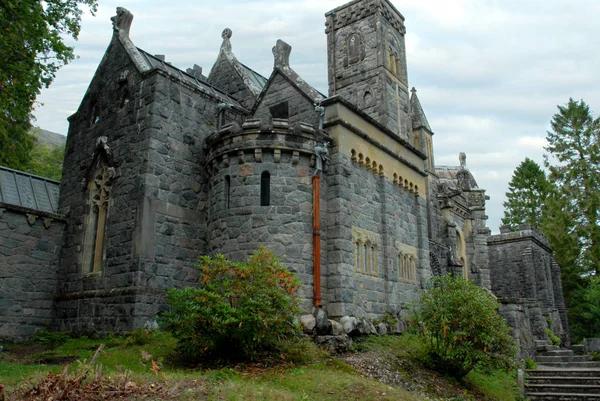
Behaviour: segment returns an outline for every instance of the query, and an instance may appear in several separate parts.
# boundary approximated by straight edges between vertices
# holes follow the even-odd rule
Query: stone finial
[[[289,61],[292,47],[281,39],[277,39],[276,46],[272,49],[274,57],[274,63],[275,67],[289,67]]]
[[[459,159],[461,169],[466,167],[466,154],[464,152],[460,152],[459,155]]]
[[[117,7],[117,15],[112,17],[111,16],[111,20],[113,25],[113,30],[119,33],[123,33],[127,36],[129,36],[130,29],[132,22],[133,18],[133,14],[125,8],[121,7]]]
[[[412,87],[411,92],[413,95],[417,92],[416,88],[414,87]]]
[[[221,47],[221,51],[224,51],[230,53],[232,49],[230,40],[232,36],[233,32],[230,28],[225,28],[222,33],[221,36],[223,40]]]

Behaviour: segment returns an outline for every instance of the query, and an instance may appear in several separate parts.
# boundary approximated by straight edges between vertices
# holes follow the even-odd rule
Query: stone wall
[[[46,220],[47,228],[42,217],[35,218],[32,225],[27,216],[39,215],[39,211],[17,208],[0,202],[0,340],[22,341],[39,330],[47,329],[51,325],[60,249],[62,245],[65,223],[56,216],[52,216],[52,221]]]
[[[271,113],[270,108],[287,102],[288,114],[287,119],[292,126],[301,122],[315,126],[318,126],[318,115],[315,111],[314,102],[310,100],[302,93],[298,89],[291,85],[281,72],[277,72],[270,82],[266,91],[261,97],[260,103],[256,107],[253,117],[261,119],[267,119],[271,117]]]
[[[415,299],[422,286],[431,276],[427,232],[427,215],[425,199],[394,184],[388,179],[350,160],[348,156],[335,152],[331,158],[328,174],[328,202],[327,229],[329,241],[327,245],[328,255],[328,286],[331,293],[328,309],[331,316],[351,315],[370,318],[380,317],[387,312],[395,314],[408,302]],[[374,268],[364,269],[356,258],[357,252],[353,232],[357,233],[376,247],[377,256]],[[409,279],[401,279],[397,259],[399,253],[409,254],[415,258],[416,277]]]
[[[220,253],[233,260],[244,260],[260,246],[274,251],[281,260],[282,264],[297,274],[303,284],[299,295],[304,312],[310,312],[313,304],[313,186],[315,131],[310,125],[303,125],[301,130],[290,131],[288,121],[274,120],[272,129],[261,125],[260,120],[249,120],[243,126],[241,132],[230,126],[209,139],[209,155],[211,167],[207,229],[209,254]],[[270,201],[268,206],[261,206],[261,177],[264,172],[270,173]],[[325,195],[327,191],[326,180],[321,181],[321,212],[324,216],[326,211]],[[326,252],[322,250],[322,265],[326,267]],[[327,286],[326,280],[322,280],[322,288]],[[323,235],[322,242],[326,242],[326,235]]]
[[[528,309],[529,326],[521,324],[517,329],[521,330],[520,338],[527,339],[522,345],[526,348],[531,339],[547,339],[546,329],[550,328],[555,334],[561,338],[563,345],[570,346],[570,335],[560,276],[560,268],[553,258],[547,239],[535,231],[531,230],[506,233],[492,236],[488,238],[492,292],[506,304],[515,304],[511,306],[506,306],[503,310],[509,311],[517,308]],[[548,319],[552,320],[552,326],[548,327]],[[505,318],[510,319],[506,314]]]

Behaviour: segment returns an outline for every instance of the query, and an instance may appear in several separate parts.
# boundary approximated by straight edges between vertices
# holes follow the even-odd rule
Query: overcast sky
[[[467,166],[491,198],[488,203],[489,227],[496,233],[503,213],[502,203],[514,168],[527,156],[541,164],[546,133],[557,105],[566,103],[570,97],[586,100],[596,116],[600,113],[600,0],[392,0],[406,19],[406,33],[409,85],[415,86],[434,133],[435,162],[439,165],[458,165],[458,152],[467,153]],[[233,30],[232,49],[240,61],[267,77],[271,74],[273,63],[271,49],[278,38],[292,45],[291,65],[310,85],[327,94],[325,12],[343,4],[346,0],[209,0],[196,1],[188,0],[100,0],[96,17],[85,15],[79,40],[75,45],[79,58],[58,72],[55,82],[37,98],[43,105],[35,109],[36,125],[48,130],[64,134],[68,131],[67,117],[76,111],[112,35],[111,18],[117,6],[125,7],[135,14],[130,37],[136,45],[153,54],[165,54],[168,62],[184,70],[195,63],[203,67],[206,76],[216,59],[221,42],[221,32],[226,26]]]

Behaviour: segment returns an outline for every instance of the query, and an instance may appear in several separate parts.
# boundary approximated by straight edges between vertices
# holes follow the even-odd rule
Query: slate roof
[[[137,49],[140,53],[146,62],[150,65],[152,69],[160,69],[166,72],[170,75],[177,78],[181,81],[206,93],[209,93],[220,99],[226,103],[232,104],[240,108],[244,108],[239,103],[239,102],[224,92],[213,86],[162,60],[139,48]]]
[[[268,79],[263,76],[257,72],[243,64],[244,63],[239,63],[246,71],[252,82],[262,91],[266,85],[268,80]]]
[[[57,213],[60,187],[60,183],[49,179],[14,170],[0,166],[0,202],[52,213]]]

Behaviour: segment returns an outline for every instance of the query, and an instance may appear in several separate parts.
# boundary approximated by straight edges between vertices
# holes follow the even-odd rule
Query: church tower
[[[340,95],[409,143],[413,142],[407,72],[404,17],[400,13],[388,0],[355,0],[326,13],[326,31],[328,43],[328,70],[329,96]]]

